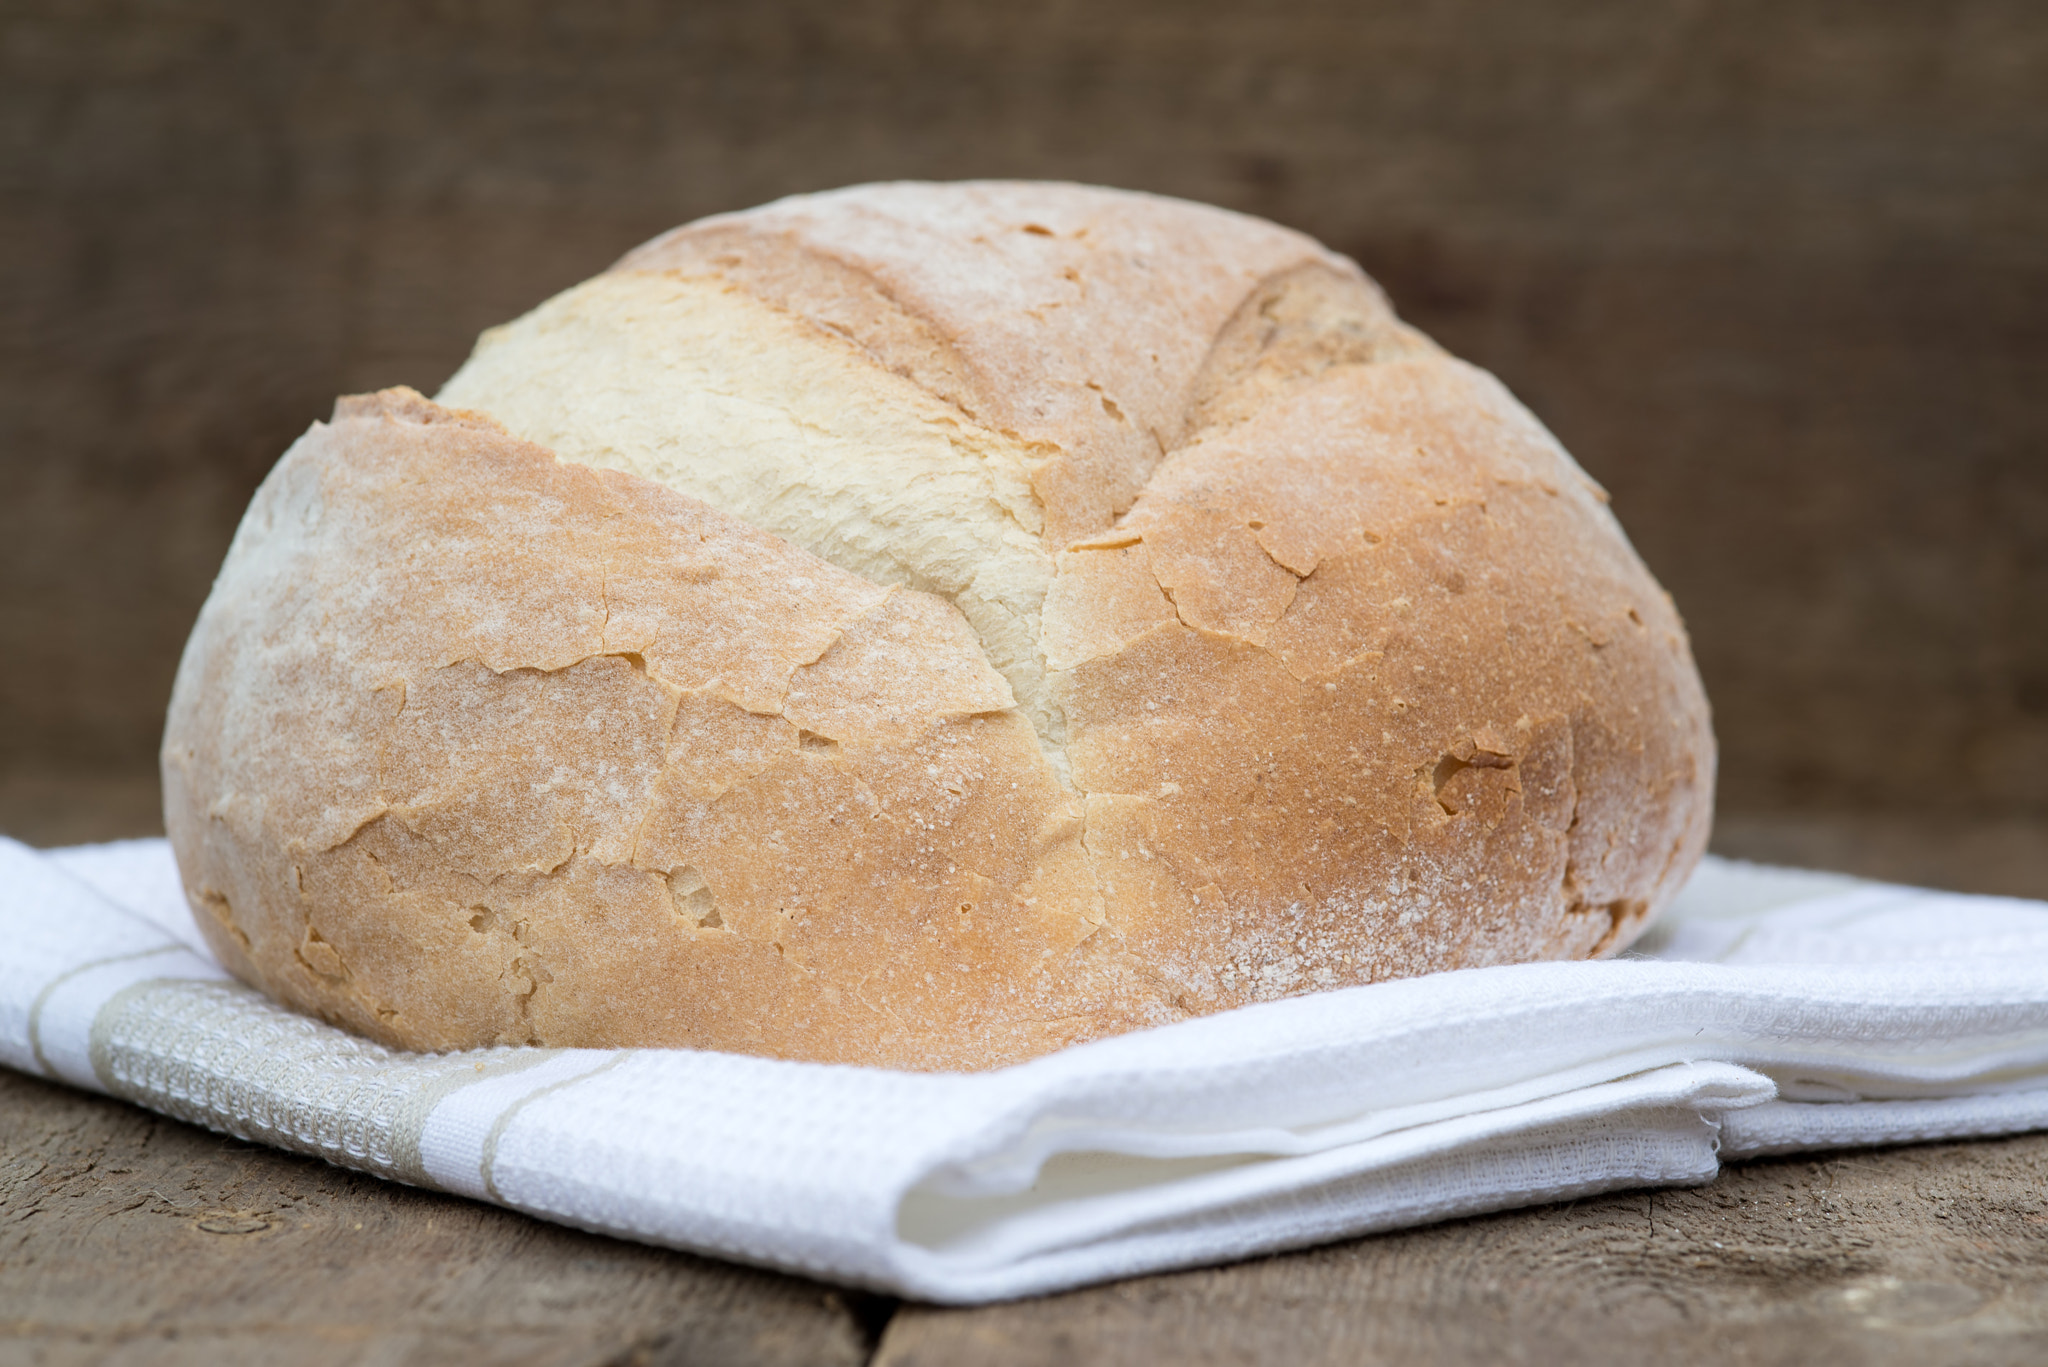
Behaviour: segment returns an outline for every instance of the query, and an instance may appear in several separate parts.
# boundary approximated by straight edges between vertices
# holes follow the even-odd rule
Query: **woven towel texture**
[[[914,1074],[687,1051],[504,1049],[433,1056],[396,1053],[285,1010],[223,974],[195,933],[166,844],[151,840],[44,852],[0,840],[0,941],[17,948],[0,966],[0,1062],[234,1135],[591,1229],[942,1302],[983,1302],[1628,1186],[1705,1182],[1725,1156],[2048,1129],[2048,903],[1944,894],[1709,859],[1641,952],[1615,962],[1527,965],[1443,974],[1275,1002],[1076,1048],[990,1075]]]

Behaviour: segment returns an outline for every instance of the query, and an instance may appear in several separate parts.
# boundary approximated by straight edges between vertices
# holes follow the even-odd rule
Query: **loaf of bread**
[[[498,1044],[691,1047],[918,1069],[989,1069],[1091,1038],[1300,993],[1458,967],[1608,954],[1628,944],[1695,865],[1709,830],[1715,747],[1684,629],[1586,475],[1499,383],[1402,324],[1358,267],[1295,232],[1230,212],[1138,194],[1044,183],[886,184],[797,198],[679,228],[484,338],[434,402],[404,388],[343,401],[288,451],[252,502],[181,663],[163,749],[166,822],[197,918],[225,966],[291,1005],[388,1044],[426,1050]]]

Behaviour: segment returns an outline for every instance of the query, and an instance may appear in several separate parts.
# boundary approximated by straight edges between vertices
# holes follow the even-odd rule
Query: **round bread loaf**
[[[1058,184],[878,185],[798,198],[680,228],[484,338],[435,403],[404,389],[344,400],[288,452],[254,498],[182,660],[162,753],[167,825],[197,918],[224,965],[290,1005],[413,1050],[515,1043],[694,1047],[921,1069],[994,1068],[1090,1038],[1298,993],[1458,967],[1603,955],[1627,945],[1694,867],[1709,828],[1715,748],[1682,625],[1585,474],[1500,384],[1403,325],[1358,267],[1297,233],[1230,212],[1143,195]]]

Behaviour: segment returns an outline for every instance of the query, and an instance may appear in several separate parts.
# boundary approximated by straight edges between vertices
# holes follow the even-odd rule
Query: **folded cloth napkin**
[[[1620,960],[1467,970],[1289,999],[1090,1044],[991,1074],[916,1074],[688,1051],[512,1049],[420,1056],[385,1049],[283,1009],[224,974],[198,937],[162,840],[40,852],[0,839],[0,1062],[239,1136],[576,1226],[947,1303],[995,1300],[1618,1188],[1709,1181],[1723,1156],[2048,1129],[2048,903],[1951,895],[1708,859],[1642,951]]]

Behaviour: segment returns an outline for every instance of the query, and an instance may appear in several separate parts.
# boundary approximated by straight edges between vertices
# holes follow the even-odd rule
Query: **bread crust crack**
[[[437,404],[405,388],[345,399],[286,454],[253,502],[182,662],[163,749],[167,823],[203,932],[230,970],[297,1006],[399,1047],[674,1045],[914,1068],[998,1067],[1077,1041],[1290,994],[1451,967],[1616,952],[1678,888],[1705,844],[1715,760],[1704,700],[1677,615],[1622,537],[1600,490],[1501,385],[1406,327],[1356,266],[1292,232],[1221,211],[1080,186],[862,186],[680,228],[482,340]]]

